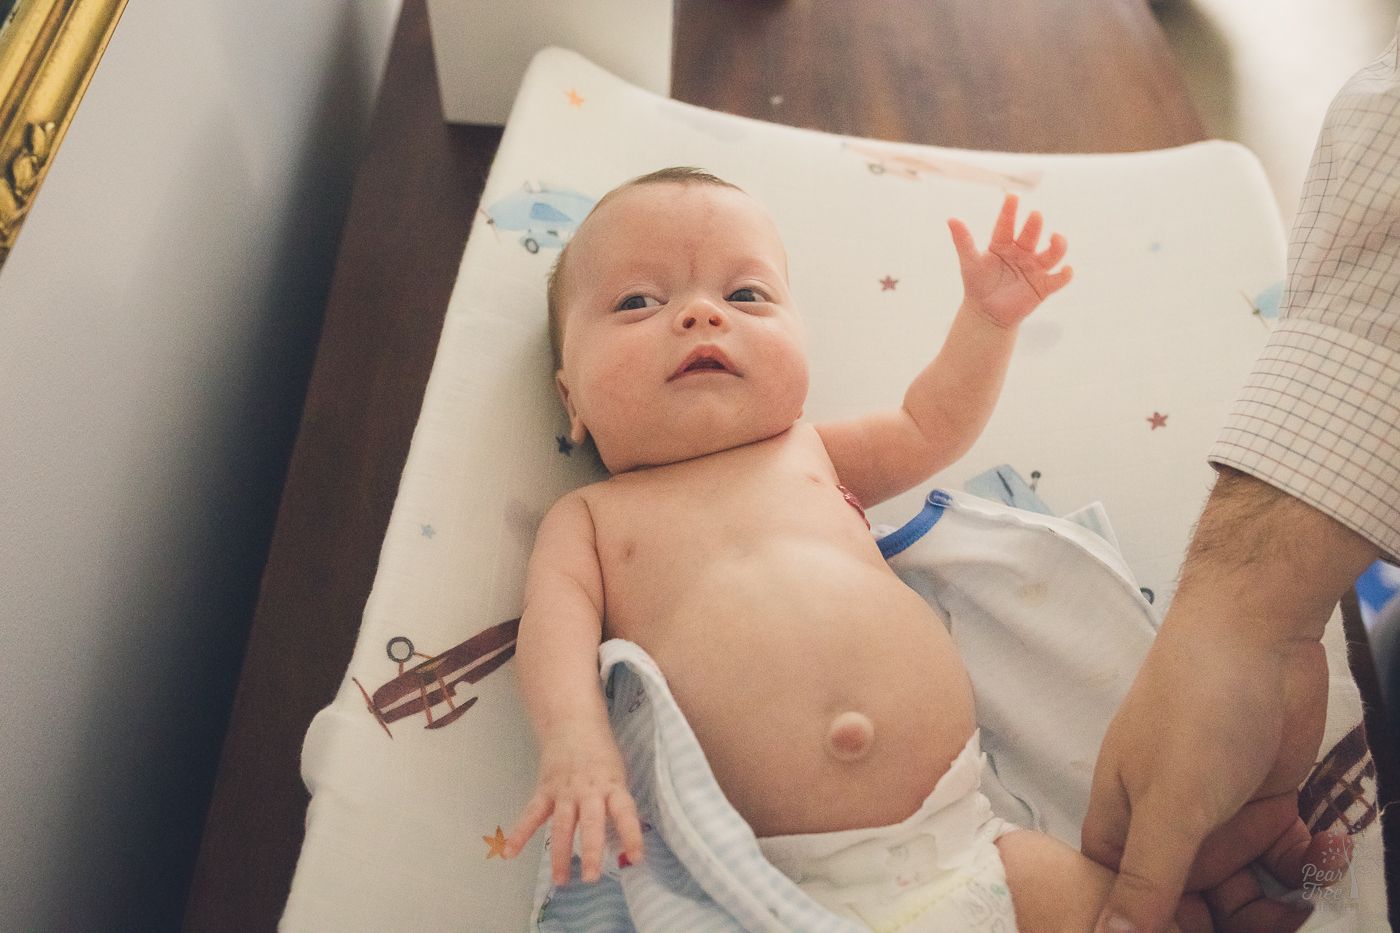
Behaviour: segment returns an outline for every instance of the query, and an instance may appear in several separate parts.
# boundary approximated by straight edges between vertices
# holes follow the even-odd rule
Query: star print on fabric
[[[570,439],[566,436],[561,435],[556,437],[556,441],[558,445],[558,452],[570,457],[573,448],[573,444]]]
[[[431,524],[423,524],[421,527],[421,532],[422,536],[431,539],[433,538],[436,532]]]
[[[880,280],[882,291],[895,290],[899,280],[887,275],[884,279]]]
[[[503,833],[502,828],[498,825],[494,836],[482,836],[483,841],[487,843],[490,848],[486,857],[489,861],[490,857],[499,856],[504,860],[505,854],[506,838]]]
[[[1165,428],[1168,416],[1154,411],[1153,415],[1146,419],[1151,425],[1150,431],[1159,428]]]
[[[570,88],[567,93],[568,104],[581,110],[585,99],[580,96],[574,88]]]

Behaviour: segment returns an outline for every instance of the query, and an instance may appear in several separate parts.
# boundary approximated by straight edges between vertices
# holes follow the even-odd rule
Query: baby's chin
[[[689,432],[684,435],[670,438],[648,437],[646,443],[623,447],[596,445],[604,467],[613,475],[671,465],[731,451],[770,439],[784,433],[796,424],[796,419],[773,424],[755,425],[745,430],[713,432]]]

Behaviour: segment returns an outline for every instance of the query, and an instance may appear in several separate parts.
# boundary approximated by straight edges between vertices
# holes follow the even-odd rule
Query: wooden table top
[[[299,854],[308,796],[299,776],[301,742],[312,717],[333,699],[349,662],[467,235],[501,134],[500,128],[448,126],[442,120],[424,0],[404,0],[371,128],[369,147],[357,177],[299,434],[290,467],[187,910],[185,931],[274,932]],[[756,0],[676,0],[672,96],[679,100],[760,119],[858,136],[967,148],[1051,152],[1119,152],[1171,147],[1203,139],[1204,131],[1170,51],[1144,0]]]

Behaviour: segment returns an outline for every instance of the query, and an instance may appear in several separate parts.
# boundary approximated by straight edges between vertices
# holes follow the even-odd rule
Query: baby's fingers
[[[1037,260],[1043,269],[1051,269],[1062,260],[1067,253],[1068,247],[1067,240],[1062,234],[1053,233],[1046,249],[1037,255]]]
[[[508,835],[503,857],[508,860],[517,857],[534,835],[551,815],[554,803],[547,797],[536,794],[527,805]]]
[[[557,885],[566,885],[570,882],[574,835],[577,822],[577,811],[572,801],[560,801],[555,803],[550,844],[552,881]]]
[[[1034,254],[1036,250],[1043,227],[1043,218],[1039,211],[1032,211],[1027,218],[1022,228],[1021,234],[1016,240],[1016,245],[1026,252]]]
[[[1299,818],[1259,859],[1278,880],[1294,890],[1310,884],[1330,885],[1344,876],[1345,872],[1336,869],[1349,864],[1352,852],[1352,840],[1345,835],[1333,832],[1321,832],[1313,836]]]
[[[961,261],[966,262],[977,257],[979,252],[974,238],[970,230],[962,221],[955,218],[949,218],[948,223],[955,247]]]
[[[1014,194],[1007,194],[993,230],[991,243],[1009,243],[1015,239],[1015,223],[1019,202],[1018,197]]]
[[[608,810],[617,829],[623,853],[630,864],[638,864],[644,856],[643,835],[634,800],[629,793],[615,791],[608,800]]]
[[[596,882],[601,876],[602,854],[604,842],[606,810],[604,802],[601,798],[589,796],[583,799],[579,806],[578,830],[581,865],[581,877],[584,882]]]
[[[1069,266],[1065,266],[1059,271],[1051,275],[1047,275],[1044,281],[1044,287],[1042,293],[1042,297],[1048,296],[1061,289],[1070,282],[1073,276],[1073,269]]]

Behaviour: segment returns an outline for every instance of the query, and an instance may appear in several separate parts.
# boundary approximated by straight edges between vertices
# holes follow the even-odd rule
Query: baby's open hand
[[[965,300],[975,305],[997,325],[1008,328],[1017,325],[1044,299],[1067,284],[1073,275],[1068,265],[1052,275],[1051,271],[1067,253],[1067,241],[1061,234],[1053,234],[1045,250],[1036,252],[1044,221],[1038,211],[1031,211],[1018,237],[1015,233],[1018,198],[1008,193],[995,225],[987,252],[980,252],[968,227],[960,220],[950,219],[948,223],[959,258],[965,290]]]
[[[603,748],[585,747],[573,750],[546,750],[536,791],[508,836],[504,857],[514,859],[544,822],[552,817],[551,854],[552,880],[560,886],[569,882],[574,836],[578,829],[582,880],[595,883],[600,877],[607,819],[611,819],[616,827],[628,862],[637,864],[643,856],[642,831],[633,799],[627,788],[624,765],[615,746],[610,741]]]

